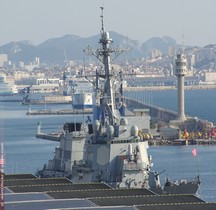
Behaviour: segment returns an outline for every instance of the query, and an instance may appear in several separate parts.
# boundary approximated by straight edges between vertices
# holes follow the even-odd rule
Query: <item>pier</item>
[[[92,109],[77,110],[73,109],[68,109],[70,110],[30,110],[25,114],[28,115],[79,115],[88,114],[92,114]]]
[[[157,146],[155,145],[162,146],[174,146],[191,145],[216,145],[216,139],[180,139],[178,140],[148,140],[149,145],[152,146]]]
[[[60,141],[62,136],[64,135],[63,132],[64,131],[60,131],[56,133],[54,133],[54,132],[46,134],[46,133],[41,132],[41,122],[38,122],[37,132],[36,134],[36,138],[44,139],[54,141]]]
[[[42,133],[37,133],[36,136],[36,138],[44,139],[54,141],[58,141],[56,142],[60,141],[61,137],[62,137],[62,133],[48,133],[50,134]]]

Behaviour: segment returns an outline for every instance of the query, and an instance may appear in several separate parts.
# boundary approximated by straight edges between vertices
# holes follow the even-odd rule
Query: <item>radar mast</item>
[[[111,58],[112,54],[115,54],[114,59],[126,50],[120,49],[112,49],[110,46],[113,42],[109,34],[110,33],[105,30],[104,21],[104,8],[100,6],[101,12],[101,27],[99,43],[102,47],[96,50],[93,50],[89,47],[84,51],[88,54],[94,55],[102,64],[102,71],[98,72],[97,71],[96,80],[96,84],[98,84],[98,79],[103,77],[104,81],[104,86],[101,92],[100,100],[99,105],[99,110],[100,116],[95,119],[100,120],[102,120],[102,124],[105,124],[105,120],[108,125],[112,125],[116,124],[120,115],[116,107],[115,98],[115,90],[114,86],[116,74],[111,66]],[[98,91],[100,90],[96,90],[96,92]]]

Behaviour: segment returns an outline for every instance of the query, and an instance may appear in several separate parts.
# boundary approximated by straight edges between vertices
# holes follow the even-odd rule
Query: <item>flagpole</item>
[[[193,149],[192,152],[193,157],[196,158],[197,166],[198,176],[197,177],[199,178],[200,171],[199,162],[197,150],[197,147]]]
[[[200,175],[200,169],[199,162],[199,158],[197,154],[196,158],[197,164],[198,176]]]
[[[199,184],[201,183],[200,178],[200,172],[199,159],[197,151],[197,145],[196,148],[193,149],[192,152],[193,157],[196,158],[197,170],[198,171],[197,180]],[[200,194],[202,194],[200,190],[200,188],[198,188],[199,193],[198,191],[197,194],[200,196],[198,197],[202,197],[202,195]]]

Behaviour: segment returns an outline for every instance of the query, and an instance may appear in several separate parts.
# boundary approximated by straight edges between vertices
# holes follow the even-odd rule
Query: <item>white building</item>
[[[216,82],[216,72],[205,72],[204,74],[204,78],[205,82]]]
[[[0,54],[0,67],[4,67],[4,65],[7,61],[8,63],[8,55],[6,54]]]

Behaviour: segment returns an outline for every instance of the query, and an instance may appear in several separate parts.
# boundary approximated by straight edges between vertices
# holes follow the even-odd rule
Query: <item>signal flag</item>
[[[195,147],[192,151],[192,153],[193,157],[197,156],[197,149]]]

